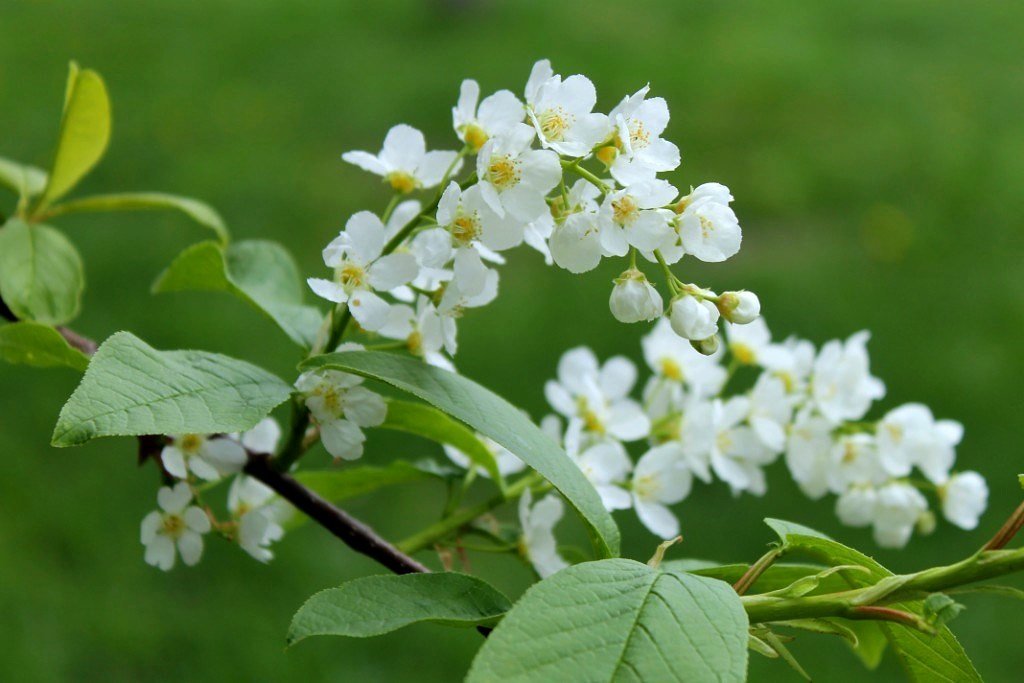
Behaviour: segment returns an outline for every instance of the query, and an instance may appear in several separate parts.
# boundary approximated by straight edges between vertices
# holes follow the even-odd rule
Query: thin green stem
[[[396,192],[392,196],[387,205],[382,215],[381,222],[387,223],[399,201],[402,195]]]
[[[672,272],[663,255],[660,250],[654,250],[654,254],[656,259],[662,268],[669,288],[672,291],[673,295],[678,294],[679,291],[678,280]]]
[[[580,166],[580,160],[570,161],[562,159],[561,162],[562,167],[573,172],[589,182],[600,190],[602,194],[607,194],[610,190],[607,184],[590,171]]]

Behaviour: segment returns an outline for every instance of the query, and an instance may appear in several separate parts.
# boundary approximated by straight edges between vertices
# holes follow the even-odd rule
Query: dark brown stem
[[[75,332],[67,327],[61,326],[56,329],[72,347],[77,349],[87,356],[94,355],[98,347],[96,342]]]
[[[995,535],[982,549],[984,551],[1002,549],[1011,541],[1024,525],[1024,502],[1023,502],[1007,520]]]

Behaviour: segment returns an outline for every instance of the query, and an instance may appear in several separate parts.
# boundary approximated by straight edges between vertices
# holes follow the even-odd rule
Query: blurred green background
[[[779,336],[798,333],[817,342],[871,328],[874,369],[890,387],[882,409],[916,399],[967,425],[959,462],[990,477],[991,511],[976,534],[941,527],[902,552],[875,552],[892,569],[913,569],[958,558],[979,545],[1021,496],[1018,487],[1024,297],[1021,182],[1024,178],[1024,81],[1023,4],[996,2],[646,2],[324,2],[0,0],[0,155],[46,166],[54,138],[68,59],[102,72],[114,102],[114,138],[106,159],[77,192],[156,189],[195,195],[219,207],[238,238],[269,237],[288,244],[306,273],[321,273],[319,250],[355,210],[384,206],[380,183],[339,161],[345,149],[377,149],[388,127],[402,121],[422,128],[433,147],[455,148],[449,117],[462,77],[475,76],[485,89],[521,90],[534,59],[549,56],[558,72],[589,74],[605,110],[646,82],[669,101],[673,117],[667,134],[684,150],[678,186],[716,179],[731,185],[746,236],[742,253],[724,265],[684,268],[684,276],[714,287],[748,287],[760,293],[768,321]],[[284,653],[284,633],[293,611],[312,592],[378,569],[316,528],[303,528],[277,547],[278,559],[266,567],[211,537],[201,567],[164,574],[143,564],[137,524],[154,503],[155,472],[137,468],[131,440],[105,440],[74,450],[49,449],[49,434],[60,406],[76,384],[74,373],[0,366],[0,615],[0,661],[9,680],[437,680],[459,680],[480,641],[476,633],[421,625],[371,642],[320,638]],[[160,348],[195,347],[248,357],[289,377],[297,352],[267,321],[228,297],[184,294],[151,298],[147,286],[180,249],[207,236],[182,218],[153,214],[72,217],[61,222],[85,256],[89,285],[79,329],[99,339],[126,327]],[[464,318],[459,367],[538,417],[544,412],[542,386],[564,348],[585,342],[604,356],[624,351],[638,360],[641,328],[614,323],[605,304],[616,263],[579,278],[546,266],[525,248],[512,254],[497,303]],[[838,527],[829,500],[811,503],[798,493],[778,464],[766,499],[732,499],[723,486],[702,487],[678,508],[687,542],[671,555],[750,561],[771,538],[762,516],[791,517],[874,553],[869,533]],[[990,681],[1019,681],[1024,655],[1017,641],[1021,604],[978,597],[953,626],[982,673]],[[438,514],[442,491],[425,483],[347,505],[390,537],[408,534]],[[864,680],[866,674],[838,642],[808,637],[793,650],[818,681]],[[474,558],[474,568],[514,595],[530,576],[510,559]],[[377,436],[366,461],[440,453],[428,444]],[[656,542],[625,512],[626,555],[646,560]],[[797,680],[783,664],[754,658],[753,680]],[[901,680],[898,665],[888,655],[876,679]]]

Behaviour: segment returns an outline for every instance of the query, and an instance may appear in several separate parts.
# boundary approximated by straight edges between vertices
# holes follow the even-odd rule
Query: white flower
[[[586,477],[598,492],[606,509],[610,511],[630,508],[631,502],[630,495],[621,485],[628,477],[632,464],[625,449],[619,442],[610,439],[601,441],[591,446],[574,458],[576,462]]]
[[[674,332],[668,320],[661,317],[650,333],[642,337],[642,346],[645,362],[654,374],[645,391],[645,401],[652,401],[650,393],[655,391],[655,387],[667,384],[679,386],[684,385],[695,395],[709,397],[719,393],[727,376],[726,370],[719,363],[721,354],[706,356],[696,351],[689,343]],[[681,398],[681,391],[673,394],[672,401],[677,403]]]
[[[490,137],[503,132],[524,119],[524,108],[522,103],[511,91],[501,90],[487,97],[477,106],[480,94],[479,84],[475,80],[467,79],[462,82],[457,106],[452,110],[454,128],[459,138],[474,152],[478,151]]]
[[[669,316],[672,329],[681,337],[694,341],[700,341],[714,336],[718,330],[719,311],[710,301],[699,299],[688,294],[681,294],[670,303]]]
[[[404,341],[411,354],[422,357],[432,365],[442,364],[441,350],[445,349],[452,355],[456,350],[456,331],[454,319],[449,316],[441,316],[432,302],[426,296],[418,295],[416,309],[403,304],[391,305],[387,322],[379,331],[383,337]]]
[[[584,157],[599,143],[606,139],[612,130],[607,115],[592,112],[596,102],[596,91],[591,81],[583,75],[574,75],[562,80],[561,76],[553,74],[547,59],[535,64],[528,83],[526,95],[527,113],[543,146],[566,156]]]
[[[525,468],[525,464],[515,455],[489,438],[478,434],[477,437],[493,456],[499,472],[503,477],[520,472]],[[453,446],[444,444],[443,449],[449,459],[463,469],[469,469],[473,462],[464,452]],[[478,468],[477,473],[486,478],[491,477],[485,469]]]
[[[231,435],[232,438],[240,442],[245,449],[253,453],[273,455],[275,453],[281,434],[281,427],[274,418],[266,417],[259,422],[255,427],[239,435]]]
[[[793,405],[787,394],[785,384],[780,378],[768,373],[762,373],[749,394],[749,411],[748,420],[758,438],[765,447],[776,453],[782,452],[786,444],[786,428],[792,419],[793,413]]]
[[[593,269],[598,265],[603,255],[600,236],[601,232],[596,212],[584,211],[570,214],[564,222],[554,227],[550,240],[550,251],[555,264],[573,273],[582,273]]]
[[[530,222],[524,229],[524,240],[526,244],[543,256],[546,264],[551,266],[554,262],[548,242],[555,228],[555,223],[554,218],[549,211],[543,213],[537,218]]]
[[[653,178],[656,173],[674,170],[680,165],[680,152],[676,145],[660,137],[669,122],[669,111],[666,101],[660,97],[645,99],[650,86],[646,86],[633,95],[625,97],[610,113],[609,117],[616,129],[616,145],[618,152],[610,168],[611,175],[624,186]]]
[[[409,253],[395,253],[382,256],[386,240],[386,228],[377,216],[367,211],[361,211],[350,217],[343,232],[323,250],[324,264],[334,269],[334,280],[310,278],[306,281],[316,294],[334,303],[347,303],[354,318],[365,330],[376,331],[387,322],[388,304],[372,290],[387,291],[409,282],[417,276],[418,266],[415,257]]]
[[[747,324],[739,325],[730,323],[726,325],[729,350],[733,357],[739,362],[745,365],[758,365],[767,366],[772,359],[774,349],[771,343],[771,335],[766,323],[763,318],[759,318]]]
[[[837,516],[843,524],[855,527],[861,527],[870,526],[875,520],[878,497],[876,489],[869,484],[854,485],[840,494],[836,501],[835,511]]]
[[[497,298],[499,274],[494,270],[488,269],[486,273],[483,289],[477,294],[470,296],[463,292],[457,282],[453,281],[447,284],[437,309],[442,317],[446,338],[450,340],[450,353],[454,353],[455,333],[454,323],[447,321],[460,317],[465,309],[480,307],[488,304]]]
[[[941,502],[943,514],[947,520],[959,527],[967,530],[971,530],[977,527],[980,515],[984,512],[987,506],[989,492],[984,478],[976,472],[968,471],[955,474],[939,487],[939,495]]]
[[[927,501],[921,493],[911,485],[899,482],[893,482],[878,488],[874,514],[874,539],[881,547],[900,548],[905,546],[918,522],[928,509]]]
[[[275,494],[271,489],[252,477],[240,474],[232,483],[228,497],[228,508],[238,525],[236,539],[242,549],[258,561],[267,562],[274,557],[268,546],[282,538],[284,534],[277,508],[268,504],[275,500]]]
[[[623,357],[612,357],[601,367],[592,351],[584,346],[568,350],[558,362],[558,381],[548,381],[545,386],[545,396],[554,409],[569,419],[566,438],[569,444],[582,437],[593,441],[607,436],[623,441],[634,441],[645,437],[650,431],[650,421],[639,405],[628,396],[636,381],[637,371],[632,362]]]
[[[785,458],[790,474],[807,496],[813,499],[819,499],[829,491],[828,474],[831,467],[831,453],[834,441],[832,434],[834,425],[825,418],[803,410],[795,420],[790,431]]]
[[[713,411],[709,423],[714,435],[711,445],[710,464],[715,474],[729,485],[734,496],[744,491],[760,496],[766,492],[766,482],[762,467],[774,461],[776,453],[764,446],[752,427],[741,424],[750,412],[749,400],[742,396],[735,396],[726,401],[716,400],[713,404]]]
[[[805,398],[807,386],[807,380],[812,370],[815,357],[815,350],[813,345],[808,341],[792,337],[781,343],[770,344],[765,348],[760,349],[755,355],[762,366],[783,381],[789,394],[800,400]],[[730,326],[730,334],[736,329]]]
[[[634,184],[626,188],[609,193],[602,204],[599,215],[601,227],[601,244],[609,255],[624,256],[631,245],[644,252],[653,252],[674,236],[670,223],[672,212],[662,207],[670,203],[677,193],[676,189],[665,180],[654,179]]]
[[[180,482],[173,487],[163,487],[158,491],[157,500],[161,511],[153,511],[144,518],[141,525],[141,541],[145,548],[145,562],[168,572],[174,565],[177,551],[186,565],[193,566],[200,560],[203,549],[202,535],[210,531],[211,525],[207,514],[197,506],[191,506],[192,492],[187,482]]]
[[[535,220],[548,209],[545,199],[547,193],[557,185],[561,177],[561,167],[557,154],[547,150],[534,150],[530,148],[534,135],[533,129],[523,124],[517,124],[501,134],[491,138],[479,152],[477,160],[477,172],[483,198],[499,216],[504,216],[506,212],[525,223]]]
[[[742,233],[737,217],[728,204],[733,200],[727,187],[714,183],[709,183],[698,187],[687,197],[680,201],[679,206],[685,206],[678,218],[678,232],[685,252],[704,262],[721,262],[736,254],[739,250],[742,239]]]
[[[906,476],[914,465],[918,466],[928,479],[937,484],[946,480],[955,460],[955,448],[964,435],[961,423],[949,420],[936,421],[927,406],[912,403],[901,406],[888,412],[877,425],[877,440],[882,463],[892,476]]]
[[[376,155],[363,151],[351,151],[342,155],[343,160],[371,173],[384,177],[397,192],[409,193],[419,189],[427,189],[440,184],[449,168],[455,163],[452,173],[459,171],[461,161],[456,162],[458,155],[453,151],[427,151],[424,136],[419,130],[404,124],[393,126],[387,133],[381,151]]]
[[[881,380],[871,375],[866,345],[870,335],[865,330],[851,336],[845,343],[838,340],[827,342],[822,348],[814,364],[812,379],[812,397],[818,409],[823,415],[837,424],[847,420],[859,420],[864,417],[872,402],[885,396],[885,388]]]
[[[326,449],[332,456],[351,460],[361,457],[365,438],[361,428],[381,425],[386,417],[387,406],[381,396],[361,386],[363,378],[351,374],[333,370],[316,370],[303,373],[297,380],[295,386],[303,396],[304,402],[320,429],[321,439]]]
[[[247,459],[245,451],[239,443],[227,438],[219,438],[196,434],[171,435],[170,443],[161,450],[161,460],[166,471],[176,478],[185,479],[190,471],[198,477],[208,481],[218,480],[222,475],[241,471]]]
[[[679,535],[679,524],[677,519],[667,506],[678,503],[688,496],[692,485],[692,476],[680,457],[680,450],[676,444],[666,444],[649,449],[640,459],[634,471],[632,482],[633,505],[641,522],[655,535],[664,539],[669,539]]]
[[[550,494],[533,506],[531,493],[528,488],[520,499],[518,511],[520,524],[523,531],[522,548],[525,554],[539,576],[545,578],[569,566],[557,551],[557,544],[553,530],[564,514],[563,502],[555,494]]]
[[[609,303],[611,312],[615,318],[621,322],[632,323],[652,320],[661,316],[663,312],[663,302],[660,294],[649,282],[642,271],[631,269],[622,273],[615,281]]]
[[[730,322],[736,324],[749,324],[760,316],[760,302],[757,295],[750,291],[743,290],[735,292],[725,292],[719,297],[718,306],[721,315]]]
[[[830,490],[839,495],[853,485],[879,484],[885,481],[888,476],[880,461],[874,437],[866,432],[840,435],[833,444],[830,455],[831,464],[826,475]]]

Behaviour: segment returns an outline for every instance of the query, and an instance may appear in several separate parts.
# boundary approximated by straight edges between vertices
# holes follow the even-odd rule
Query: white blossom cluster
[[[955,449],[964,432],[958,422],[935,419],[928,407],[914,402],[895,408],[876,420],[864,420],[872,404],[886,393],[883,383],[870,373],[866,331],[826,343],[817,351],[809,341],[793,338],[774,342],[762,318],[747,326],[727,325],[727,343],[710,357],[697,352],[662,319],[642,341],[643,356],[650,373],[638,400],[631,396],[639,378],[635,364],[620,355],[601,364],[591,350],[581,347],[566,351],[558,364],[557,379],[547,382],[545,395],[558,416],[549,415],[541,425],[562,443],[601,496],[608,511],[633,508],[643,524],[653,533],[666,540],[679,534],[679,522],[669,507],[687,498],[695,478],[707,484],[718,478],[736,495],[747,493],[760,496],[766,492],[765,467],[783,457],[795,482],[813,500],[835,493],[837,517],[848,526],[872,526],[876,542],[883,547],[903,547],[916,529],[927,534],[936,524],[924,492],[935,494],[943,517],[961,529],[974,529],[989,497],[985,480],[974,471],[954,472]],[[561,506],[545,500],[543,510],[522,509],[520,515],[530,526],[527,540],[540,539],[540,549],[529,554],[541,575],[554,572],[563,561],[551,548],[552,527],[560,518]],[[728,389],[753,369],[757,379],[741,392]],[[642,453],[634,464],[626,444],[636,443]]]
[[[271,418],[267,418],[244,434],[220,435],[187,434],[170,436],[160,455],[164,470],[179,481],[158,491],[157,498],[159,509],[148,514],[141,524],[141,541],[145,548],[145,562],[166,571],[174,567],[178,554],[187,566],[199,563],[203,550],[203,535],[216,529],[256,559],[267,563],[273,556],[268,545],[282,538],[284,531],[280,523],[284,516],[271,489],[241,472],[247,460],[247,451],[255,453],[274,453],[281,434],[280,426]],[[227,502],[229,519],[221,522],[199,504],[199,481],[214,482],[234,474]]]

